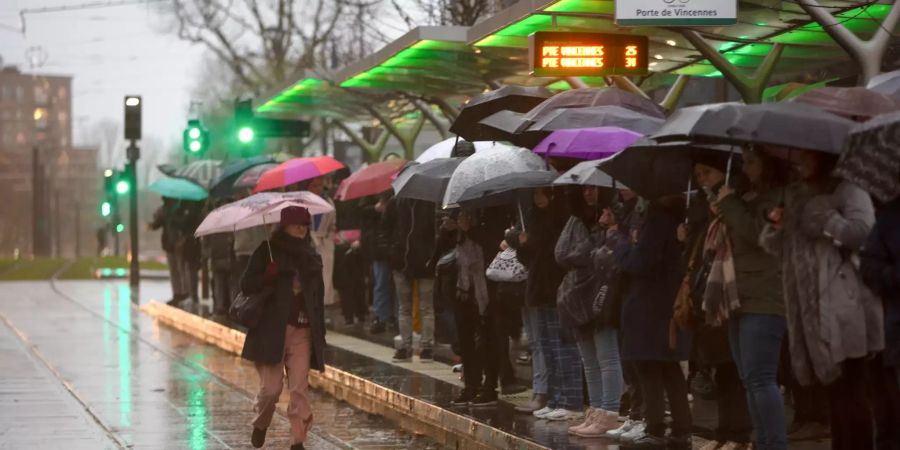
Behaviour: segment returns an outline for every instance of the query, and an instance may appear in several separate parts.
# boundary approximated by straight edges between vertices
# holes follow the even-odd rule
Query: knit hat
[[[295,206],[291,206],[281,210],[281,219],[280,221],[281,225],[311,225],[311,217],[307,208]]]

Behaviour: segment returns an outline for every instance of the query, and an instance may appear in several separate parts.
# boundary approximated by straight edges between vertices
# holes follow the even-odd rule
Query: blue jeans
[[[556,308],[535,308],[538,315],[537,326],[535,335],[544,357],[548,371],[548,379],[549,393],[548,406],[552,408],[561,408],[580,411],[583,409],[582,367],[580,356],[576,345],[563,342],[560,337],[561,326]]]
[[[538,345],[537,334],[539,316],[537,308],[529,307],[524,307],[522,310],[523,324],[532,356],[533,393],[547,395],[548,393],[548,375],[547,366],[541,346]]]
[[[783,399],[776,380],[782,342],[786,332],[786,319],[781,316],[765,314],[742,314],[729,320],[729,339],[732,353],[747,394],[750,413],[757,435],[757,450],[787,450],[786,423]]]
[[[375,315],[378,320],[385,323],[391,321],[395,316],[395,299],[396,297],[392,274],[392,270],[390,264],[386,261],[382,261],[374,260],[372,264],[373,296],[373,306]]]
[[[617,332],[614,328],[604,328],[595,331],[589,339],[579,340],[578,346],[582,359],[590,403],[591,407],[618,413],[624,386],[622,367],[620,362]]]

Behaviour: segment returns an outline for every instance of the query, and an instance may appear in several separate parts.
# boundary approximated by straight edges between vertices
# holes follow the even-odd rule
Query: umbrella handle
[[[262,217],[263,221],[263,225],[266,238],[266,242],[269,255],[270,259],[270,262],[274,262],[274,259],[270,242],[268,230],[267,225],[265,221],[265,214],[263,214]]]
[[[693,176],[689,176],[686,195],[686,204],[684,224],[687,225],[689,222],[689,217],[688,213],[691,205],[692,178]]]
[[[521,204],[521,201],[517,201],[517,208],[520,222],[522,229],[523,232],[527,231],[526,230],[524,215]]]
[[[727,164],[725,180],[725,184],[727,187],[730,183],[731,170],[732,168],[734,152],[734,146],[731,146],[731,147]]]

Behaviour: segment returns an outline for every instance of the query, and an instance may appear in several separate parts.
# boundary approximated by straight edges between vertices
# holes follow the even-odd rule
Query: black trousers
[[[874,416],[868,395],[867,385],[867,365],[865,359],[850,359],[842,363],[843,374],[839,379],[826,387],[831,406],[832,450],[867,450],[874,449]]]
[[[214,270],[212,275],[213,293],[213,309],[215,314],[227,314],[233,297],[233,278],[230,270]]]
[[[737,370],[736,364],[732,362],[715,366],[716,395],[718,418],[718,425],[716,431],[716,440],[721,442],[730,441],[741,443],[749,443],[753,427],[752,420],[750,416],[746,392]]]
[[[900,388],[895,367],[884,367],[880,354],[875,360],[870,363],[869,396],[872,400],[873,411],[875,416],[876,436],[876,449],[881,450],[900,450]]]
[[[486,372],[489,380],[492,372],[494,381],[494,390],[496,387],[496,380],[497,368],[487,368],[488,364],[495,366],[496,359],[490,357],[485,337],[486,322],[487,318],[480,315],[477,303],[474,298],[466,294],[459,295],[454,303],[455,322],[457,330],[458,348],[463,365],[463,379],[466,391],[475,392],[481,390]]]
[[[688,393],[687,382],[677,361],[634,361],[642,389],[645,406],[646,433],[659,437],[664,437],[666,429],[664,421],[665,413],[665,400],[668,396],[672,415],[672,435],[680,437],[690,435],[692,428],[692,417],[688,399]]]
[[[623,373],[627,388],[622,397],[627,397],[627,410],[619,412],[620,414],[627,415],[630,420],[643,420],[644,416],[644,406],[643,395],[640,384],[640,380],[637,373],[637,368],[635,363],[631,361],[623,361]]]

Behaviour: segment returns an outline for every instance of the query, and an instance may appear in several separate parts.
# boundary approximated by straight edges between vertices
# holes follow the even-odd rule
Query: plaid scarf
[[[719,218],[715,218],[709,226],[704,244],[704,254],[713,257],[703,296],[702,309],[706,314],[706,320],[709,325],[720,326],[729,318],[730,313],[740,307],[740,302],[736,282],[736,275],[731,242],[728,238],[726,225]]]

